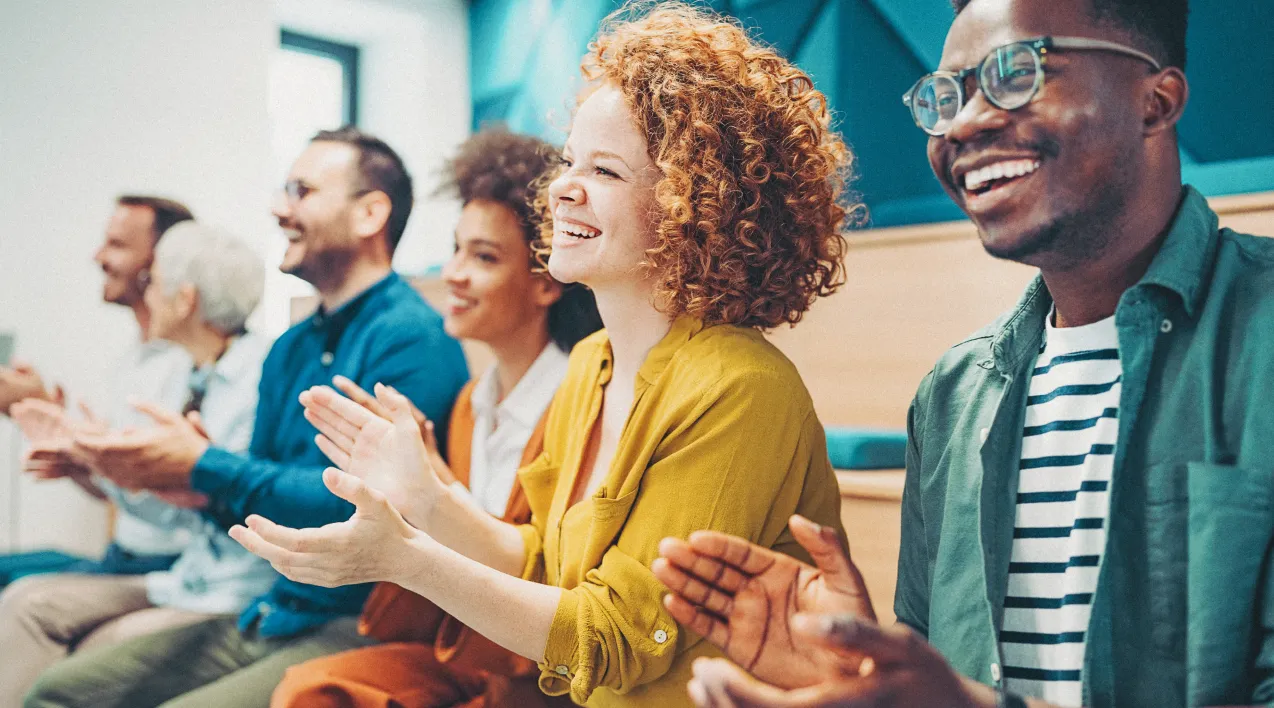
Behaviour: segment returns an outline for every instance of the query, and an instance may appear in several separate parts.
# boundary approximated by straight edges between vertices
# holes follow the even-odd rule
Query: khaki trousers
[[[72,652],[108,646],[130,638],[204,619],[209,615],[153,606],[147,599],[144,575],[115,576],[70,574],[49,574],[24,577],[9,585],[0,595],[0,651],[0,706],[17,706],[40,674]]]
[[[235,617],[219,617],[137,638],[109,647],[77,653],[42,674],[22,705],[28,708],[153,708],[162,704],[166,708],[267,708],[272,694],[288,667],[321,656],[373,644],[373,640],[358,635],[356,618],[342,618],[297,637],[281,638],[259,637],[254,631],[240,632]]]

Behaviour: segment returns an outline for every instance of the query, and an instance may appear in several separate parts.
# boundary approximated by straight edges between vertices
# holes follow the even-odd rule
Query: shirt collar
[[[371,302],[380,299],[381,295],[402,280],[399,276],[392,271],[387,276],[329,314],[321,304],[310,320],[314,329],[322,333],[323,339],[323,349],[319,363],[326,367],[332,365],[336,350],[348,327]]]
[[[1185,185],[1178,210],[1160,247],[1144,276],[1133,288],[1159,287],[1179,295],[1188,316],[1193,317],[1201,305],[1204,294],[1205,276],[1214,258],[1219,238],[1219,220],[1202,195],[1192,187]],[[1012,313],[999,328],[992,343],[993,362],[1002,372],[1014,371],[1024,358],[1035,354],[1053,301],[1041,276],[1037,275],[1022,296]]]
[[[322,303],[311,317],[311,323],[315,328],[333,331],[343,331],[349,324],[365,307],[368,303],[401,279],[396,273],[392,272],[387,276],[332,312],[328,312]]]
[[[475,386],[471,396],[475,417],[492,414],[497,409],[512,418],[525,427],[534,428],[543,414],[565,375],[570,357],[551,341],[537,357],[509,394],[497,403],[498,382],[494,365],[486,371]]]
[[[648,386],[653,385],[683,345],[703,329],[703,321],[688,315],[681,315],[674,320],[669,331],[649,353],[638,371],[638,380]],[[609,360],[610,350],[608,345],[606,354]]]
[[[260,336],[252,332],[245,332],[244,334],[231,340],[226,350],[213,366],[210,375],[226,381],[234,381],[246,374],[249,367],[259,368],[262,360],[255,354],[259,348],[257,344]]]
[[[1206,281],[1206,275],[1214,259],[1219,239],[1219,218],[1211,209],[1202,195],[1192,187],[1186,186],[1176,215],[1159,251],[1153,260],[1146,274],[1135,287],[1157,286],[1175,293],[1180,297],[1187,314],[1194,317],[1202,303]]]

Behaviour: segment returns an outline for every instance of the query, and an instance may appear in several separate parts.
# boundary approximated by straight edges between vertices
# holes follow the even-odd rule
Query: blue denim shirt
[[[208,515],[225,529],[254,513],[290,527],[315,527],[349,519],[354,506],[329,493],[321,480],[322,471],[331,464],[314,444],[315,428],[304,418],[298,395],[312,386],[330,383],[333,375],[344,375],[369,391],[378,382],[395,387],[440,427],[446,424],[451,406],[469,375],[460,344],[445,334],[440,316],[401,278],[393,273],[333,313],[321,310],[281,335],[263,365],[256,424],[247,456],[213,447],[195,464],[191,486],[211,497]],[[248,606],[239,622],[245,630],[255,622],[262,636],[291,636],[343,615],[358,614],[371,585],[319,588],[280,578],[267,594]],[[438,429],[439,439],[445,439],[445,430]]]

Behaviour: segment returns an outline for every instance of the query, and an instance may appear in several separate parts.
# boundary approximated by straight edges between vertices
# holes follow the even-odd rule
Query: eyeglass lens
[[[1002,109],[1010,110],[1022,107],[1032,99],[1040,81],[1039,72],[1041,68],[1039,56],[1029,44],[1017,43],[998,48],[986,57],[978,69],[978,86],[992,104]],[[927,77],[917,86],[911,102],[913,115],[918,125],[928,132],[939,135],[946,133],[970,93],[962,91],[957,78],[946,74],[935,74]]]

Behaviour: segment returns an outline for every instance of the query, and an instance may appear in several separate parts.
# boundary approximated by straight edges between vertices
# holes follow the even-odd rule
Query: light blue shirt
[[[132,407],[131,400],[151,402],[165,409],[181,409],[189,395],[187,383],[192,364],[189,354],[183,348],[161,340],[139,342],[121,357],[116,366],[116,375],[111,388],[111,407],[107,412],[107,419],[114,429],[142,427],[153,424],[150,419]],[[137,555],[174,556],[182,552],[189,544],[190,534],[186,528],[150,521],[130,513],[123,503],[117,503],[112,539],[113,543]],[[122,501],[105,480],[96,479],[97,485],[118,502]]]
[[[239,613],[254,598],[268,591],[278,577],[267,562],[251,554],[228,536],[224,530],[197,511],[174,507],[148,494],[125,494],[116,488],[107,492],[129,513],[158,526],[186,530],[192,539],[170,570],[150,573],[146,578],[149,599],[154,605],[210,614]],[[262,364],[273,341],[253,332],[234,340],[215,365],[188,372],[188,384],[206,387],[200,412],[212,443],[223,449],[239,452],[247,450],[253,434]]]

